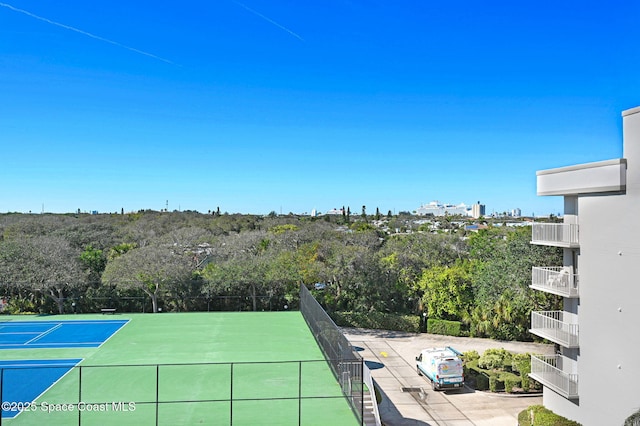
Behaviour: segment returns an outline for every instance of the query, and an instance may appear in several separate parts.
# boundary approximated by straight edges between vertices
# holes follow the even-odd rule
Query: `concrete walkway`
[[[451,346],[461,352],[475,350],[482,354],[487,348],[502,348],[518,353],[553,354],[553,345],[548,345],[520,342],[505,342],[488,339],[482,339],[423,334],[416,334],[390,331],[343,328],[343,332],[347,338],[360,352],[372,372],[372,376],[383,394],[383,400],[380,406],[382,421],[387,426],[423,425],[436,426],[517,426],[517,414],[528,406],[542,403],[542,396],[527,396],[521,397],[481,392],[470,389],[437,392],[432,390],[429,380],[416,374],[415,358],[423,348]]]

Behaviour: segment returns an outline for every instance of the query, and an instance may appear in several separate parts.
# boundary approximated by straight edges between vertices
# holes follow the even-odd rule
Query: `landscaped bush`
[[[427,319],[427,331],[428,333],[444,335],[455,336],[460,336],[461,332],[461,328],[462,324],[458,321],[452,321],[436,319]]]
[[[534,405],[536,406],[531,406],[519,413],[518,418],[518,426],[580,426],[580,424],[576,422],[567,419],[554,413],[551,411],[540,405]]]
[[[527,374],[531,372],[531,356],[528,352],[524,354],[513,354],[511,362],[512,370],[521,374]]]
[[[501,376],[504,382],[504,388],[505,392],[510,393],[512,393],[514,388],[519,387],[520,387],[521,382],[521,378],[518,376],[512,373],[503,373]]]
[[[504,383],[499,377],[497,374],[490,374],[489,377],[489,390],[492,392],[497,392],[503,390],[504,390]]]
[[[625,420],[624,426],[634,426],[640,424],[640,410],[634,413]]]
[[[531,369],[531,355],[528,353],[524,354],[514,354],[512,357],[512,370],[515,372],[520,374],[521,381],[520,386],[524,391],[530,389],[531,383],[529,376]]]
[[[476,390],[485,390],[489,389],[489,375],[485,372],[480,369],[477,364],[477,359],[473,359],[474,353],[479,357],[476,351],[471,351],[462,355],[464,362],[463,368],[466,381],[473,384]]]
[[[479,359],[478,364],[480,368],[487,369],[501,369],[505,371],[511,370],[512,358],[512,354],[504,349],[487,349]]]
[[[401,331],[416,333],[420,333],[420,317],[409,315],[401,315],[378,312],[331,312],[330,316],[338,326],[352,327]]]
[[[503,349],[487,349],[481,357],[476,351],[470,351],[463,354],[465,376],[470,384],[475,384],[475,390],[489,390],[493,392],[504,391],[508,393],[519,392],[526,392],[539,389],[539,384],[529,379],[528,375],[530,371],[530,354],[513,354]]]
[[[38,310],[33,302],[27,299],[19,298],[14,298],[10,299],[6,305],[5,305],[3,313],[13,315],[23,314],[27,315],[37,313],[37,309]]]
[[[477,390],[484,391],[489,389],[489,376],[484,373],[479,373],[475,378],[475,389]]]
[[[467,351],[463,353],[463,358],[465,361],[466,362],[471,362],[479,359],[480,357],[479,353],[475,350],[470,350],[472,351]]]

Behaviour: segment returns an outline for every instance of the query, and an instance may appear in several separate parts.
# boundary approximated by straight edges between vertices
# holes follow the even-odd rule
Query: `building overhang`
[[[626,158],[610,160],[545,170],[537,171],[537,195],[541,196],[560,195],[583,195],[607,193],[618,193],[626,191]]]

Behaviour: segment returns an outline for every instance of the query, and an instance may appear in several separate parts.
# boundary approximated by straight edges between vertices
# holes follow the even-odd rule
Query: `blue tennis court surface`
[[[0,323],[0,349],[59,348],[94,347],[98,347],[129,321],[127,320],[66,320],[64,321],[12,321]]]
[[[2,381],[2,418],[12,418],[18,415],[25,405],[31,403],[81,361],[81,359],[52,359],[48,360],[0,360],[0,373]]]

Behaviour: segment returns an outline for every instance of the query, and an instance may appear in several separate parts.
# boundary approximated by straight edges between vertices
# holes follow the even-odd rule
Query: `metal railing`
[[[539,336],[545,338],[568,348],[575,348],[579,346],[578,324],[569,323],[563,321],[564,311],[533,311],[531,314],[531,327],[530,332]]]
[[[373,381],[370,370],[365,363],[363,369],[364,382],[369,390],[369,395],[371,399],[372,413],[374,418],[375,426],[380,426],[382,425],[377,402],[376,398],[375,389]]]
[[[532,267],[532,275],[531,288],[542,291],[570,298],[574,298],[579,297],[579,279],[578,274],[574,274],[571,266],[563,267]]]
[[[570,248],[575,247],[579,247],[579,226],[576,224],[550,223],[534,223],[532,227],[532,243],[534,244],[547,245]]]
[[[364,361],[355,349],[338,328],[334,322],[316,300],[303,283],[300,287],[300,310],[340,385],[344,395],[361,424],[364,425],[364,379],[363,375]]]
[[[545,356],[543,355],[531,355],[531,372],[529,376],[543,385],[553,390],[568,399],[574,399],[578,398],[578,375],[562,371],[562,365],[564,362],[564,357],[560,355]]]

